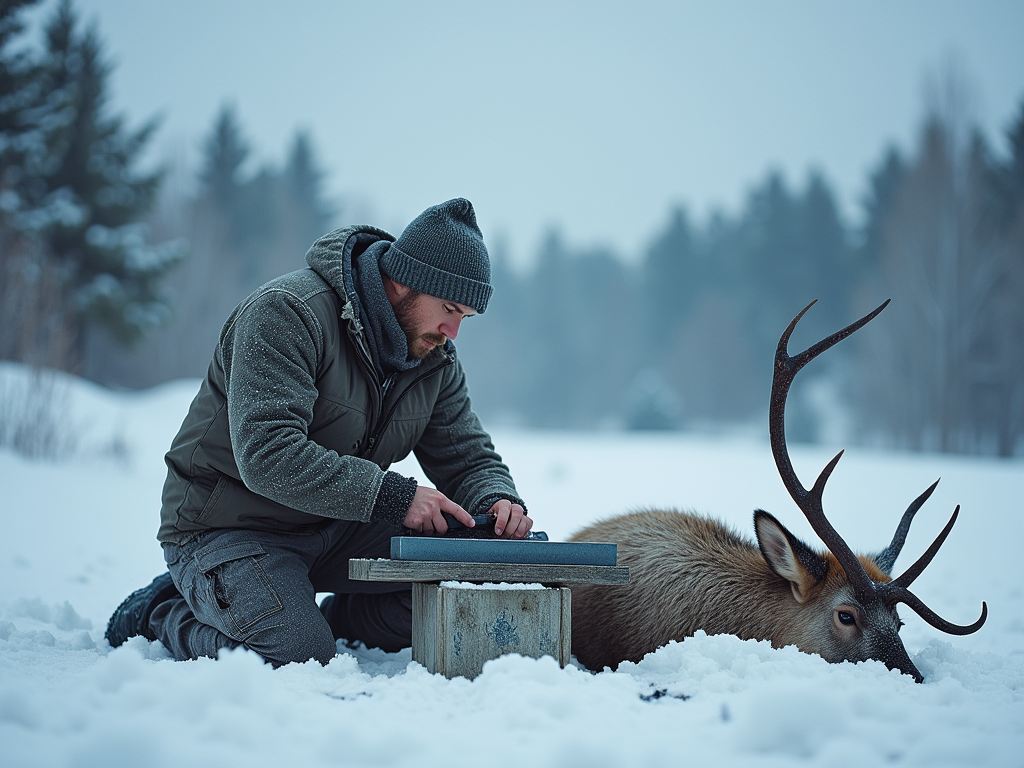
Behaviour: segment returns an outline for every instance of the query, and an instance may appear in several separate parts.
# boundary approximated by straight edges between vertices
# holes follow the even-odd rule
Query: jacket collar
[[[315,241],[306,254],[305,258],[308,265],[330,285],[342,300],[343,306],[341,316],[350,322],[359,336],[363,336],[362,324],[356,309],[357,301],[352,274],[352,260],[372,244],[380,240],[395,241],[394,236],[381,229],[367,225],[355,225],[334,230]]]

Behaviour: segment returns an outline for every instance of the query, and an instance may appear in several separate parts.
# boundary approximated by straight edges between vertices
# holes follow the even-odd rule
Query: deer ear
[[[799,604],[807,601],[814,589],[826,575],[828,566],[823,559],[790,532],[772,515],[762,510],[756,510],[754,514],[754,524],[760,550],[772,571],[789,582],[795,599]]]

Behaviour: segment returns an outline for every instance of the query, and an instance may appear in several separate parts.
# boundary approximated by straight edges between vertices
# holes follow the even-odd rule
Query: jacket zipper
[[[349,325],[349,332],[361,363],[374,385],[371,389],[372,394],[371,403],[371,424],[376,423],[383,405],[383,400],[386,393],[384,386],[391,388],[386,379],[383,386],[379,381],[378,375],[368,352],[363,345],[362,341]],[[365,440],[364,449],[360,454],[361,457],[365,452]]]
[[[392,405],[385,416],[379,420],[367,441],[366,448],[360,453],[361,457],[369,459],[380,438],[389,425],[402,401],[418,384],[452,364],[453,360],[450,356],[446,356],[445,360],[428,371],[421,374],[408,385],[401,393]]]
[[[374,425],[379,423],[381,416],[383,405],[397,378],[399,373],[395,372],[385,377],[384,382],[378,387],[378,395],[379,405],[373,419],[369,424]],[[372,449],[372,445],[376,442],[373,436],[374,430],[369,428],[368,435],[364,442],[367,447],[363,452],[365,454],[368,450]]]

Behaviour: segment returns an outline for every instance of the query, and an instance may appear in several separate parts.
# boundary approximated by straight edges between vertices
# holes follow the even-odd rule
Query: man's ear
[[[407,296],[411,289],[393,280],[385,273],[381,269],[381,274],[386,294],[390,302],[394,304]]]

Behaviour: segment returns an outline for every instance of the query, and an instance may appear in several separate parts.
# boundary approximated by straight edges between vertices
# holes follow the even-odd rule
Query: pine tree
[[[132,341],[167,318],[168,308],[158,289],[158,281],[181,255],[178,244],[153,247],[148,242],[142,220],[150,208],[160,175],[135,173],[134,166],[154,128],[152,124],[130,133],[119,118],[110,116],[106,101],[108,69],[96,31],[81,32],[69,1],[60,5],[47,25],[44,51],[12,53],[11,42],[23,31],[19,15],[28,2],[5,3],[0,14],[0,44],[2,48],[0,118],[1,198],[5,285],[18,293],[8,307],[16,305],[18,343],[4,345],[4,355],[74,369],[83,362],[86,327],[93,324],[104,326],[122,341]]]
[[[1007,168],[1007,174],[1011,182],[1009,186],[1010,192],[1020,204],[1024,204],[1024,104],[1022,102],[1018,116],[1007,132],[1008,141],[1010,146],[1010,161]]]
[[[571,324],[574,307],[574,286],[570,274],[569,256],[561,235],[556,229],[546,234],[539,251],[536,264],[527,284],[528,303],[523,309],[519,332],[520,338],[537,341],[535,345],[527,345],[525,366],[529,367],[528,379],[524,387],[524,411],[533,423],[547,426],[566,427],[571,419],[570,414],[580,394],[580,380],[579,348],[574,342]]]
[[[4,137],[0,145],[0,160],[4,174],[0,182],[6,189],[17,181],[10,176],[14,163],[23,151],[18,138],[26,129],[24,114],[25,108],[32,102],[35,90],[32,86],[33,65],[26,51],[14,49],[12,45],[25,28],[21,16],[26,7],[34,4],[39,0],[9,0],[0,5],[0,136]]]
[[[797,202],[797,252],[794,256],[795,273],[792,278],[807,292],[807,301],[819,299],[815,314],[820,319],[819,327],[838,329],[847,323],[849,316],[850,293],[857,277],[845,226],[841,220],[836,199],[829,184],[820,173],[812,173],[804,193]],[[802,298],[797,295],[795,304],[801,304]]]
[[[693,306],[694,300],[704,286],[699,285],[698,270],[693,231],[685,209],[678,207],[672,211],[667,228],[649,245],[643,265],[644,325],[644,338],[649,347],[650,359],[657,365],[670,345],[678,327]]]
[[[241,169],[248,157],[250,150],[243,136],[235,110],[231,105],[224,105],[216,117],[214,125],[203,146],[203,167],[200,178],[204,196],[217,206],[231,219],[239,214],[242,184]]]
[[[203,146],[203,165],[200,175],[200,206],[209,208],[204,214],[211,222],[215,240],[222,241],[214,247],[218,257],[237,269],[239,284],[244,293],[250,291],[274,275],[268,265],[277,246],[276,236],[280,234],[279,207],[280,177],[275,170],[266,166],[250,177],[243,176],[243,168],[250,155],[250,149],[234,107],[225,103],[218,113],[213,126]]]
[[[772,172],[750,194],[738,225],[737,247],[741,250],[736,258],[742,267],[736,276],[740,281],[736,288],[743,294],[748,332],[758,348],[770,349],[778,334],[795,312],[814,297],[804,284],[805,275],[802,270],[803,254],[799,246],[799,220],[798,201],[779,172]]]
[[[53,294],[54,271],[35,232],[44,215],[33,202],[37,187],[33,172],[40,164],[44,134],[41,127],[45,117],[38,79],[38,65],[25,50],[14,47],[24,30],[22,14],[36,0],[15,0],[0,5],[0,359],[28,361],[36,365],[51,365],[64,356],[53,336],[54,317],[60,306],[45,300]]]
[[[37,67],[26,51],[17,49],[14,45],[25,28],[21,16],[27,6],[34,4],[37,0],[14,0],[0,4],[0,235],[3,239],[0,254],[5,266],[14,251],[20,248],[21,232],[27,228],[26,216],[29,190],[31,186],[30,166],[33,149],[39,142],[39,88],[36,79]]]
[[[845,227],[840,217],[834,194],[825,178],[820,173],[811,173],[803,192],[793,192],[779,173],[771,173],[750,195],[740,221],[734,247],[739,251],[733,258],[739,268],[732,271],[737,291],[743,294],[748,314],[746,323],[758,348],[772,349],[781,331],[798,311],[816,298],[822,301],[798,328],[794,344],[824,336],[846,317],[849,291],[855,273]]]
[[[262,252],[260,282],[304,266],[303,256],[313,242],[330,229],[335,212],[325,199],[323,188],[324,173],[319,166],[309,132],[297,131],[289,149],[285,167],[281,172],[267,168],[248,184],[244,197],[248,202],[247,227],[256,238],[250,237],[247,251]],[[259,234],[269,223],[273,230]]]
[[[294,136],[283,175],[286,210],[289,214],[290,228],[300,242],[310,243],[328,230],[334,212],[324,199],[323,186],[324,174],[319,167],[310,134],[306,131],[299,131]]]
[[[109,71],[96,30],[81,31],[69,0],[64,0],[46,26],[46,46],[39,76],[42,93],[48,94],[57,117],[47,128],[45,165],[39,169],[37,196],[51,215],[40,230],[61,271],[63,298],[72,311],[73,366],[82,363],[86,326],[96,323],[124,343],[131,343],[169,319],[169,306],[159,289],[159,281],[184,255],[180,243],[150,244],[144,218],[151,209],[160,179],[159,172],[142,173],[134,169],[156,126],[151,122],[131,132],[120,117],[111,115],[107,103]]]
[[[863,203],[865,217],[865,221],[860,248],[860,260],[865,269],[874,270],[878,268],[884,233],[886,218],[891,211],[895,196],[906,171],[906,163],[896,147],[890,145],[878,166],[871,174],[869,180],[869,191]]]
[[[993,396],[995,407],[990,415],[989,425],[997,436],[996,452],[1002,456],[1011,456],[1024,449],[1024,347],[1021,343],[1024,334],[1024,209],[1024,102],[1007,132],[1009,160],[997,169],[993,187],[996,197],[996,216],[1000,242],[999,250],[1003,266],[997,291],[993,301],[998,322],[992,328],[999,373]]]

